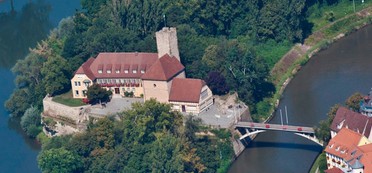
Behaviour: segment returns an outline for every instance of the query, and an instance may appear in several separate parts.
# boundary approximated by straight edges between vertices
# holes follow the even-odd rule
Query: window
[[[111,70],[107,70],[107,73],[111,73]]]
[[[120,70],[117,70],[114,72],[119,73],[120,73]]]
[[[135,88],[132,88],[132,91],[135,92]]]
[[[86,97],[87,95],[86,96],[87,90],[83,90],[83,96]]]
[[[126,74],[130,72],[128,70],[124,70],[124,74],[125,72]]]
[[[75,86],[78,86],[77,82],[75,80],[74,84],[75,82]]]
[[[154,87],[156,87],[156,84],[153,84]]]
[[[81,86],[81,82],[79,80],[78,85],[79,86]]]
[[[201,95],[201,99],[204,100],[208,95],[208,90],[206,89],[207,90],[202,91]]]
[[[102,70],[98,70],[98,73],[101,74],[102,72]]]
[[[89,87],[89,82],[84,82],[84,85],[87,87]]]
[[[145,70],[141,70],[141,73],[144,74],[145,72]]]
[[[79,91],[77,90],[75,90],[75,95],[78,96],[79,96]]]
[[[133,73],[137,73],[137,70],[133,70]]]

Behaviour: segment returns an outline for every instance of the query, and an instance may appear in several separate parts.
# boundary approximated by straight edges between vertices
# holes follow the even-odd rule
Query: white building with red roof
[[[113,53],[107,52],[99,53],[97,57],[89,59],[79,67],[71,81],[73,96],[75,98],[87,98],[86,94],[89,86],[96,82],[102,87],[112,91],[116,95],[124,96],[131,92],[135,97],[143,97],[145,101],[154,98],[163,103],[170,103],[173,109],[178,111],[197,114],[204,110],[213,103],[211,91],[204,81],[199,79],[187,79],[185,75],[185,68],[180,61],[178,49],[176,28],[164,28],[160,31],[156,32],[156,36],[158,53],[140,53],[136,52],[126,53]]]

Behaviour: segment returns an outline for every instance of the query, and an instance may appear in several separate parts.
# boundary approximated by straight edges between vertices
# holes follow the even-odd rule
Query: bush
[[[131,91],[132,92],[125,91],[124,94],[125,97],[133,97],[134,95],[135,94]]]
[[[41,129],[41,119],[40,112],[37,108],[33,107],[29,107],[31,108],[28,108],[21,119],[21,126],[27,135],[33,138],[34,138],[40,133]]]

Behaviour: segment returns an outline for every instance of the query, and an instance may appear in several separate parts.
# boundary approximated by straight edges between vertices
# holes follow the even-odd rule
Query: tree
[[[43,66],[41,70],[41,74],[43,75],[43,84],[47,93],[53,96],[53,95],[61,93],[67,90],[70,86],[69,73],[69,69],[65,69],[68,68],[67,61],[63,58],[59,56],[55,56],[57,57],[48,57],[47,61],[43,64]]]
[[[166,131],[172,134],[178,134],[178,130],[181,125],[182,127],[182,115],[178,112],[171,111],[170,105],[165,104],[157,102],[155,99],[151,99],[142,104],[140,103],[136,103],[132,104],[132,110],[128,110],[127,112],[123,112],[120,116],[126,118],[123,118],[124,132],[124,136],[125,142],[136,143],[142,143],[140,144],[150,143],[157,139],[156,138],[155,133]]]
[[[225,94],[229,91],[229,89],[226,83],[225,77],[223,76],[218,72],[210,72],[209,74],[208,72],[208,76],[206,80],[206,81],[208,85],[214,94],[220,95]]]
[[[350,109],[356,112],[359,112],[360,110],[360,102],[362,101],[363,97],[363,95],[361,93],[357,92],[355,93],[348,98],[345,102],[346,106]]]
[[[100,87],[98,84],[93,84],[93,85],[88,87],[87,96],[88,99],[91,104],[94,104],[102,102],[108,102],[112,93],[112,92]]]
[[[81,159],[78,155],[71,152],[63,148],[56,148],[58,149],[43,150],[38,157],[38,162],[39,166],[43,172],[54,173],[69,173],[80,172],[83,166]]]
[[[184,132],[185,136],[188,141],[192,142],[196,141],[196,137],[195,133],[199,131],[201,123],[201,119],[199,118],[194,118],[191,115],[186,117],[185,127],[185,131]]]
[[[330,131],[330,127],[332,123],[337,111],[340,106],[341,105],[337,104],[332,107],[331,107],[329,112],[327,113],[328,117],[326,120],[323,120],[319,122],[319,126],[315,128],[315,136],[320,140],[324,142],[324,145],[326,145],[329,141],[331,137]]]
[[[35,138],[41,131],[41,120],[40,111],[35,107],[31,106],[31,107],[27,109],[21,119],[21,121],[20,123],[23,130],[25,131],[27,135],[33,138]]]
[[[181,147],[182,144],[180,140],[175,137],[171,135],[166,133],[164,134],[159,133],[158,135],[157,133],[157,139],[153,142],[151,147],[151,151],[149,154],[149,158],[152,162],[151,168],[152,172],[183,172],[184,167],[183,166]]]

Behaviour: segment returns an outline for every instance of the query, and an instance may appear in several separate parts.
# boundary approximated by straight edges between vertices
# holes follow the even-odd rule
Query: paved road
[[[273,124],[260,123],[246,122],[239,122],[234,126],[237,127],[249,128],[254,129],[252,128],[259,130],[271,130],[280,131],[295,132],[306,133],[310,133],[314,134],[314,130],[312,127],[294,126],[289,125]]]

